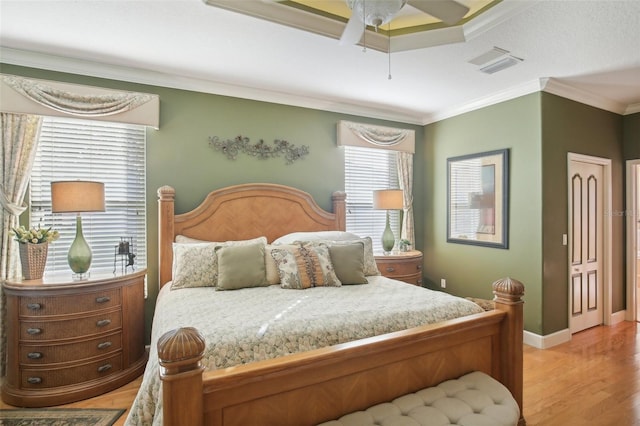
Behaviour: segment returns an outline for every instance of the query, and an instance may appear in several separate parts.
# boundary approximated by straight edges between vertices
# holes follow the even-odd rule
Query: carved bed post
[[[174,211],[175,189],[169,186],[162,186],[157,190],[158,200],[158,241],[159,263],[160,268],[159,273],[159,289],[166,283],[171,280],[172,254],[172,245],[174,238]]]
[[[336,191],[332,193],[333,208],[333,212],[337,218],[337,223],[338,229],[336,230],[345,231],[346,229],[346,199],[347,195],[346,192],[340,191]]]
[[[493,288],[494,300],[496,309],[506,312],[507,316],[506,322],[502,329],[502,336],[501,361],[500,359],[502,382],[511,392],[520,407],[521,417],[518,425],[525,425],[523,410],[523,305],[524,285],[519,281],[509,278],[505,278],[493,282]]]
[[[205,345],[204,339],[194,327],[184,327],[166,332],[158,341],[158,355],[160,366],[160,377],[162,381],[163,399],[163,426],[181,426],[185,425],[198,426],[203,425],[202,373],[204,369],[200,362],[204,353]]]

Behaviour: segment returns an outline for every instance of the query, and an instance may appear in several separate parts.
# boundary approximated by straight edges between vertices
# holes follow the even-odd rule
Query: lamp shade
[[[105,210],[104,184],[100,182],[86,181],[59,181],[51,183],[52,213],[77,212],[96,212]]]
[[[373,191],[373,208],[381,210],[398,210],[403,208],[403,190],[397,189],[388,189],[386,190],[377,190]]]

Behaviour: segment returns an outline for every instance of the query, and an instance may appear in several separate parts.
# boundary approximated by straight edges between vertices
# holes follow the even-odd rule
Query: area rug
[[[67,409],[47,408],[41,409],[0,409],[0,426],[29,426],[33,425],[42,426],[111,426],[127,410],[123,409],[83,409],[65,408]]]

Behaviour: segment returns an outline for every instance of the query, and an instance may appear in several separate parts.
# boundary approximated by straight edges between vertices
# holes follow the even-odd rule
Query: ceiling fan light
[[[366,25],[373,26],[377,28],[389,22],[402,8],[406,4],[407,0],[347,0],[347,4]]]

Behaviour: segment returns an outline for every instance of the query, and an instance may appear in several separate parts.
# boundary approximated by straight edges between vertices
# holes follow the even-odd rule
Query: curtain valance
[[[386,127],[346,121],[338,121],[337,142],[338,146],[343,146],[345,145],[384,149],[413,153],[415,152],[415,130]]]
[[[59,116],[71,116],[90,119],[135,124],[140,124],[159,128],[159,96],[150,94],[114,90],[81,85],[33,79],[28,79],[23,77],[3,74],[0,80],[0,103],[2,112],[38,115]]]

